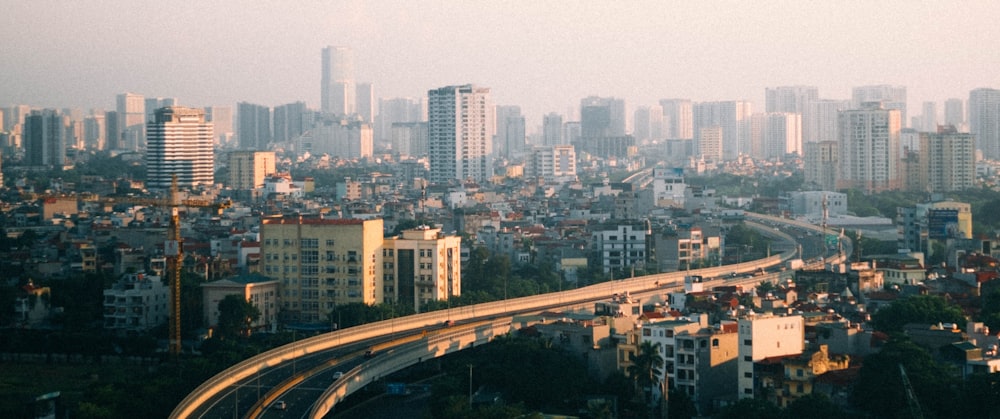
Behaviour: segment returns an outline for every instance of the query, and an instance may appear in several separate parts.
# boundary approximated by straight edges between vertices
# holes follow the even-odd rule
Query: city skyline
[[[764,110],[764,88],[794,85],[817,86],[821,98],[850,99],[853,86],[898,85],[907,87],[910,113],[916,115],[923,102],[964,98],[975,88],[1000,86],[1000,58],[981,49],[1000,34],[995,22],[1000,13],[1000,5],[988,2],[949,3],[859,2],[812,4],[790,2],[698,4],[616,3],[469,4],[344,1],[335,3],[256,4],[252,7],[229,1],[180,10],[165,4],[108,1],[65,4],[49,1],[13,3],[4,6],[11,23],[0,27],[6,46],[0,68],[7,82],[0,83],[0,104],[113,109],[116,94],[129,91],[152,97],[176,97],[183,106],[233,105],[242,101],[275,106],[304,100],[310,108],[320,109],[320,51],[327,46],[349,46],[355,53],[355,80],[374,83],[375,97],[425,97],[429,89],[467,83],[490,87],[497,105],[520,105],[533,130],[550,111],[566,115],[583,97],[594,96],[623,98],[630,107],[655,105],[662,98],[688,98],[695,101],[747,100]]]

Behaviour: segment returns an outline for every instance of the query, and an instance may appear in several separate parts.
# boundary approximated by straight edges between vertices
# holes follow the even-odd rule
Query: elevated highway
[[[760,260],[682,272],[658,274],[611,281],[566,291],[453,308],[361,325],[312,337],[259,354],[230,367],[205,382],[189,394],[171,413],[171,418],[231,417],[302,417],[321,418],[348,395],[375,380],[419,362],[487,342],[512,330],[512,316],[558,309],[592,309],[595,302],[607,300],[612,294],[628,292],[635,296],[662,295],[680,288],[686,275],[699,275],[707,279],[705,287],[727,284],[756,284],[763,280],[778,281],[783,273],[746,278],[730,275],[748,273],[780,265],[785,261],[798,257],[797,250],[789,250]],[[781,230],[765,229],[768,235],[790,243],[795,239]],[[304,390],[306,395],[293,398],[288,397],[293,389]],[[287,410],[275,411],[274,402],[280,398]],[[377,352],[371,359],[364,356],[365,351],[374,348]],[[843,257],[835,254],[824,262],[840,261]],[[789,221],[781,219],[753,218],[765,222]],[[807,267],[823,267],[821,260]]]

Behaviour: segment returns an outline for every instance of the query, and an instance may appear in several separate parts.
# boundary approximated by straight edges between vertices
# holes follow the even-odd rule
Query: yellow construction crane
[[[201,199],[179,199],[177,175],[173,175],[169,195],[164,198],[133,198],[111,199],[107,202],[115,202],[137,204],[165,208],[170,208],[171,214],[167,240],[164,246],[164,255],[173,263],[168,263],[172,283],[173,301],[171,314],[169,351],[173,355],[178,355],[181,351],[181,273],[183,266],[183,241],[180,230],[179,207],[213,208],[220,211],[232,205],[229,201],[217,202]]]

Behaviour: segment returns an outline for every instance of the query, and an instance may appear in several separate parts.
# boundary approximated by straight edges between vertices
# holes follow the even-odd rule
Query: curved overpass
[[[532,313],[552,308],[578,306],[587,307],[616,293],[664,292],[664,286],[679,286],[686,275],[694,274],[709,278],[722,276],[731,273],[749,273],[761,268],[769,268],[795,257],[796,251],[791,250],[759,260],[682,272],[664,273],[611,281],[572,290],[453,308],[361,325],[312,337],[268,351],[235,364],[203,383],[182,400],[171,414],[170,418],[184,418],[209,416],[206,409],[218,403],[217,397],[236,385],[236,391],[264,370],[287,366],[304,357],[321,357],[336,349],[369,342],[387,335],[413,336],[429,329],[436,329],[449,322],[474,322],[499,320],[500,324],[493,323],[491,334],[480,331],[472,333],[477,337],[474,343],[488,341],[501,330],[509,330],[511,315],[521,313]],[[409,343],[395,347],[376,363],[364,363],[352,369],[333,382],[312,406],[310,417],[322,417],[339,401],[372,380],[413,364],[413,356],[420,360],[429,355],[442,356],[449,350],[427,352],[443,344],[457,351],[468,347],[445,342],[463,338],[448,332],[429,337],[423,336]],[[767,233],[790,242],[795,240],[785,232],[771,230]],[[456,328],[455,332],[462,336],[464,328]],[[745,279],[758,283],[762,277]],[[378,371],[365,369],[378,364]],[[790,221],[777,218],[766,221]],[[734,284],[745,280],[726,282]],[[842,256],[830,257],[839,260]]]

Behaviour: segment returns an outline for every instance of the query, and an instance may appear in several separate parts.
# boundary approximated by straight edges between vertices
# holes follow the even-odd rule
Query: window
[[[744,375],[745,378],[751,378],[753,377],[753,373],[751,372],[745,372]]]
[[[334,240],[332,239],[327,239],[326,242],[326,246],[332,247],[333,245],[334,247]]]
[[[752,346],[752,340],[750,339],[746,339],[743,341],[743,345]]]
[[[744,356],[743,360],[747,362],[752,362],[752,356],[748,355],[746,356]]]
[[[715,347],[719,347],[719,339],[715,338],[716,339],[712,339],[712,346]]]

